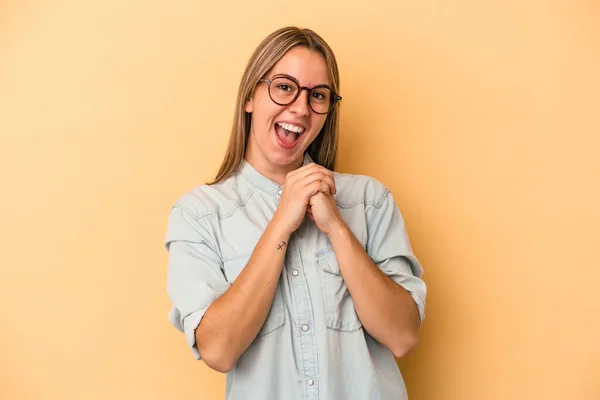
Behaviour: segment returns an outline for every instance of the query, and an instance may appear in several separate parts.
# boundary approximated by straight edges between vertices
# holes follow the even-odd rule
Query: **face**
[[[304,153],[307,148],[318,135],[324,125],[327,115],[318,114],[312,111],[308,103],[308,94],[307,90],[302,90],[296,100],[290,104],[285,106],[278,105],[272,101],[269,95],[267,83],[262,82],[257,85],[253,96],[245,105],[245,111],[251,114],[251,126],[245,158],[254,166],[259,169],[289,171],[301,166]],[[288,51],[265,77],[270,78],[279,74],[285,74],[296,78],[300,85],[310,88],[323,84],[330,85],[327,67],[325,60],[321,54],[302,47],[297,47]]]

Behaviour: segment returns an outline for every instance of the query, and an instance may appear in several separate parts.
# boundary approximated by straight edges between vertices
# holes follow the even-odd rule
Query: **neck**
[[[255,169],[261,174],[272,181],[280,185],[284,184],[287,174],[292,171],[301,167],[303,163],[304,157],[290,165],[286,165],[280,166],[267,163],[269,162],[261,161],[249,156],[246,152],[245,160]]]

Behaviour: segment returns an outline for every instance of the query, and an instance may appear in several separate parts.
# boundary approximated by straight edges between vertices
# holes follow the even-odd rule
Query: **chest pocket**
[[[337,260],[334,251],[330,251],[317,253],[317,263],[321,280],[323,302],[325,314],[326,328],[342,331],[354,331],[359,329],[362,325],[356,313],[352,299],[341,274]]]
[[[258,337],[265,335],[283,326],[285,322],[284,307],[282,295],[281,285],[278,283],[272,305],[264,323],[257,336]],[[228,282],[233,283],[248,262],[250,257],[245,257],[234,259],[223,263],[223,269],[225,277]]]

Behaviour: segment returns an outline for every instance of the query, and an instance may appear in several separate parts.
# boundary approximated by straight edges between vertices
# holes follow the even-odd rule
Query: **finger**
[[[304,191],[303,189],[304,199],[308,202],[311,197],[320,192],[324,192],[323,193],[328,195],[329,193],[329,186],[323,182],[321,181],[315,181],[304,187]]]
[[[327,182],[330,188],[329,191],[330,194],[336,194],[337,191],[333,174],[331,171],[317,164],[311,163],[304,167],[303,171],[293,176],[287,175],[285,185],[289,187],[294,186],[302,187],[307,185],[318,179],[319,180]]]
[[[335,195],[337,191],[334,177],[333,172],[319,165],[318,171],[322,173],[324,177],[320,179],[324,181],[325,181],[329,184],[330,188],[330,193]]]
[[[316,200],[317,202],[320,197],[325,197],[325,198],[330,196],[331,195],[327,193],[329,192],[324,192],[320,190],[313,195],[309,198],[308,202],[311,207],[315,204]],[[327,189],[328,191],[328,186]]]
[[[311,162],[297,169],[292,171],[287,174],[286,179],[290,178],[290,181],[295,181],[300,180],[303,178],[312,171],[318,169],[319,165],[313,162]]]
[[[305,186],[310,184],[315,181],[321,181],[326,183],[330,188],[328,193],[334,194],[336,193],[335,182],[333,178],[332,174],[326,172],[322,170],[318,170],[308,175],[301,180],[296,183],[300,186]]]
[[[309,203],[312,208],[312,202],[315,197],[321,195],[329,196],[330,194],[330,186],[325,183],[320,181],[318,191],[312,195],[310,199],[309,198]]]
[[[320,178],[320,182],[321,181],[326,184],[329,188],[328,190],[328,194],[335,194],[337,190],[336,188],[335,181],[332,174],[324,173],[323,174]]]
[[[335,180],[332,173],[329,174],[325,174],[325,179],[322,181],[324,182],[329,186],[330,190],[330,194],[335,194],[337,193],[337,189],[335,184]]]
[[[327,182],[321,181],[319,190],[320,192],[326,194],[324,195],[329,195],[333,192],[331,192],[331,187]]]
[[[326,168],[313,162],[304,166],[289,173],[286,177],[287,178],[289,177],[291,182],[300,181],[315,172],[320,171],[325,174],[333,176],[332,172]]]

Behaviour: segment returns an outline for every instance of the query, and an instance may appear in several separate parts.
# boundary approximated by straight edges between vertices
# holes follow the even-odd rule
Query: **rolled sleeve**
[[[420,263],[413,253],[408,237],[403,217],[389,190],[384,189],[384,193],[380,195],[378,201],[374,202],[367,207],[367,223],[368,235],[367,252],[376,265],[388,276],[407,291],[413,299],[418,309],[421,325],[425,318],[426,304],[426,284],[422,279],[423,269]]]
[[[167,292],[172,305],[169,315],[169,321],[176,328],[185,334],[186,340],[196,359],[201,359],[195,338],[195,331],[209,306],[231,286],[226,280],[222,270],[222,262],[204,221],[196,217],[184,207],[176,205],[171,211],[165,243],[169,255],[168,259]]]

